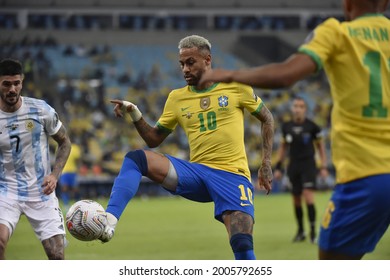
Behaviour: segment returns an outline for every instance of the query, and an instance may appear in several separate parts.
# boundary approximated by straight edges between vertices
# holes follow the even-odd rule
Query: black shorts
[[[307,160],[305,161],[301,161],[291,162],[288,167],[287,174],[292,185],[292,192],[294,195],[298,195],[302,194],[303,189],[309,188],[311,189],[315,189],[316,185],[317,168],[314,160]]]

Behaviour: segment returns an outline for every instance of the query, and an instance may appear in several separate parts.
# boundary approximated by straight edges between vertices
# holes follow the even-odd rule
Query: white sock
[[[106,212],[108,224],[113,228],[115,229],[116,225],[118,221],[118,220],[115,216],[108,212]]]

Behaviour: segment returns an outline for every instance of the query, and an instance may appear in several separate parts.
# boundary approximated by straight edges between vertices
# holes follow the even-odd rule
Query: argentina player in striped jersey
[[[43,100],[21,96],[23,77],[22,66],[20,62],[12,59],[5,59],[0,62],[0,87],[1,91],[0,108],[0,259],[5,259],[5,251],[9,240],[15,230],[21,215],[25,215],[33,228],[36,236],[42,243],[48,259],[64,259],[64,240],[65,234],[63,216],[55,192],[58,179],[68,158],[71,148],[71,143],[67,133],[55,110]],[[51,165],[49,146],[49,137],[53,138],[58,145],[53,167]]]

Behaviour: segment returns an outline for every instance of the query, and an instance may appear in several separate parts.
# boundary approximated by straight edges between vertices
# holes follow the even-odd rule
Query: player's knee
[[[252,250],[253,250],[253,236],[249,234],[239,233],[233,235],[230,240],[230,244],[234,253],[238,253],[247,251]]]
[[[127,153],[125,157],[131,159],[138,167],[140,171],[143,176],[146,176],[148,171],[148,166],[146,156],[144,151],[142,150],[134,150],[136,151],[131,151]]]

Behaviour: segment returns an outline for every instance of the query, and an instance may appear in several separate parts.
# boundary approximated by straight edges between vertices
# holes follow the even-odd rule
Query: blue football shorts
[[[254,218],[254,210],[253,197],[254,188],[250,181],[244,176],[225,171],[212,168],[202,164],[193,163],[170,156],[166,155],[172,163],[176,170],[178,177],[178,185],[175,192],[168,191],[175,195],[179,195],[190,200],[200,202],[214,202],[214,217],[219,221],[223,222],[222,215],[225,211],[240,211],[248,214]]]
[[[59,181],[60,185],[67,185],[65,186],[73,187],[77,186],[77,173],[63,173],[61,176]]]
[[[335,187],[322,221],[319,239],[319,246],[322,250],[354,256],[365,254],[373,251],[376,245],[389,227],[390,221],[390,174],[384,174],[367,177],[343,184],[337,184]]]

